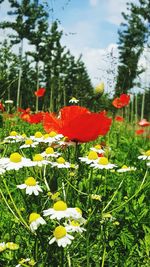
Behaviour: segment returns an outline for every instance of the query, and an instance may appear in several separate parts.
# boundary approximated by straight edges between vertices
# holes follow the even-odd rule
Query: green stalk
[[[50,191],[50,188],[47,181],[46,176],[46,166],[45,164],[44,169],[43,176],[45,185],[46,185],[48,191]]]
[[[36,96],[36,113],[38,113],[38,96]]]
[[[107,209],[117,194],[122,185],[122,184],[124,180],[124,178],[123,178],[118,187],[114,193],[112,197],[105,207],[103,208],[102,213]]]
[[[19,221],[20,221],[16,214],[14,212],[11,208],[9,204],[8,203],[8,202],[5,197],[1,189],[0,188],[0,192],[5,203],[8,208],[15,218]]]
[[[29,230],[30,230],[30,228],[22,216],[13,199],[8,187],[6,183],[5,179],[3,179],[3,182],[5,186],[7,192],[9,196],[14,207],[16,211],[16,213],[17,213],[21,223]]]
[[[142,120],[144,116],[144,112],[145,102],[145,92],[144,92],[142,97],[142,101],[141,112],[141,120]]]
[[[22,62],[23,48],[23,39],[21,39],[21,45],[19,50],[20,54],[19,56],[20,60],[20,64],[19,73],[18,81],[17,96],[17,109],[19,107],[20,103],[20,91],[21,85],[22,71],[22,65],[21,67]]]
[[[69,251],[67,251],[67,255],[68,267],[71,267],[71,260],[70,256]]]
[[[106,252],[106,246],[104,244],[104,249],[102,259],[102,263],[101,267],[104,267],[105,260]]]
[[[142,187],[145,181],[148,171],[148,169],[147,169],[142,181],[139,188],[129,199],[124,202],[119,206],[115,208],[108,212],[109,213],[111,213],[119,209],[124,206],[131,200],[136,196],[137,196],[142,189]]]
[[[135,98],[135,120],[137,123],[138,119],[138,95],[136,93]]]
[[[90,222],[88,222],[87,229],[86,242],[86,249],[87,257],[86,255],[87,261],[87,267],[91,266],[90,265],[90,258],[89,245],[89,238],[90,226]]]

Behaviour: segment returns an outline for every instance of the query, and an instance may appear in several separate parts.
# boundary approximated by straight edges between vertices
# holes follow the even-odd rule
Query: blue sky
[[[111,43],[116,43],[118,39],[118,35],[117,33],[119,25],[122,19],[121,12],[125,10],[126,4],[126,0],[70,0],[69,2],[66,0],[49,0],[48,3],[50,8],[53,8],[53,12],[50,12],[50,19],[54,19],[58,18],[60,21],[63,28],[66,33],[70,32],[74,33],[74,36],[71,36],[71,39],[77,39],[80,35],[80,41],[79,45],[80,45],[82,49],[82,45],[89,46],[93,48],[104,48]]]
[[[130,2],[130,0],[48,0],[49,11],[50,15],[50,22],[56,19],[60,20],[60,29],[62,29],[64,33],[62,40],[62,44],[66,46],[77,59],[82,53],[82,59],[85,64],[93,85],[95,86],[102,81],[105,83],[105,90],[112,94],[115,84],[115,77],[117,72],[118,54],[117,44],[118,40],[118,30],[123,19],[121,12],[126,12],[126,2]],[[8,19],[7,13],[8,9],[8,1],[4,0],[4,3],[0,7],[0,20],[3,21]],[[7,32],[0,30],[0,39],[6,36]],[[146,64],[144,57],[139,61],[142,65]],[[139,0],[132,0],[133,3]],[[44,4],[43,0],[39,1]],[[27,44],[24,45],[28,48]],[[53,12],[50,10],[53,9]]]

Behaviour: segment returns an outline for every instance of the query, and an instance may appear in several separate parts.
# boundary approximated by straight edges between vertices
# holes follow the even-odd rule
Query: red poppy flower
[[[124,121],[124,118],[121,116],[116,116],[115,119],[115,121],[122,122]]]
[[[123,106],[127,106],[129,104],[130,100],[130,95],[124,94],[123,93],[120,97],[120,101],[122,102]]]
[[[77,106],[66,106],[60,110],[60,114],[59,117],[51,113],[49,115],[48,113],[44,116],[43,123],[44,128],[46,132],[55,131],[64,135],[68,137],[69,139],[70,140],[78,142],[88,142],[92,140],[94,140],[100,135],[105,135],[109,130],[111,123],[111,119],[106,116],[103,112],[99,113],[93,113],[91,112],[87,109],[83,107]]]
[[[117,108],[121,108],[128,105],[130,100],[130,95],[124,94],[123,94],[119,97],[114,99],[112,103],[113,106]]]
[[[23,109],[19,107],[18,108],[18,112],[23,113],[30,113],[31,109],[29,109],[31,108]]]
[[[28,113],[22,113],[20,117],[22,120],[28,122],[30,118],[30,114]]]
[[[1,101],[0,104],[0,109],[3,113],[4,110],[4,107]]]
[[[34,124],[41,123],[43,120],[44,112],[39,112],[35,114],[31,114],[29,117],[28,121],[30,124]]]
[[[44,95],[46,91],[46,89],[44,88],[39,88],[38,90],[34,92],[37,97],[41,97],[44,96]]]
[[[144,129],[139,129],[134,132],[138,135],[141,135],[145,132]]]
[[[149,122],[145,119],[143,119],[137,124],[142,127],[150,126],[150,122]]]

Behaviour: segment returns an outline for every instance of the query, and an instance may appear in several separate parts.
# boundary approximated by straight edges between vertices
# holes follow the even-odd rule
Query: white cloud
[[[107,8],[107,12],[106,17],[107,21],[109,21],[111,23],[118,25],[122,22],[123,18],[121,14],[121,12],[125,11],[126,9],[126,1],[124,0],[118,0],[120,1],[116,0],[117,1],[113,0],[107,0],[106,2]]]
[[[98,0],[90,0],[89,3],[90,1],[90,5],[94,7],[97,6],[98,2]]]

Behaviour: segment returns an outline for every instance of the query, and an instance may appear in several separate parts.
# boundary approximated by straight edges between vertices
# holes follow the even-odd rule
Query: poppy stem
[[[38,96],[36,96],[36,113],[38,113]]]

